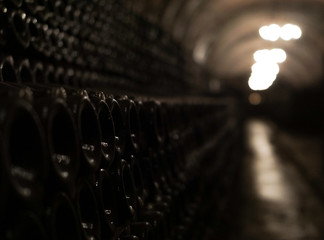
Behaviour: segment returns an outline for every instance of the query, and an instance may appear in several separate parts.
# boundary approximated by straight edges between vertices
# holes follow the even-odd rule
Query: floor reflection
[[[249,145],[251,149],[253,155],[253,159],[251,159],[253,162],[253,174],[255,178],[256,189],[258,193],[262,199],[277,202],[281,204],[286,204],[290,202],[289,189],[287,185],[284,180],[284,174],[280,165],[279,160],[274,150],[274,147],[271,142],[272,132],[269,126],[263,122],[259,121],[251,121],[248,125],[247,130],[249,133],[249,139],[250,137]]]
[[[245,201],[246,208],[243,217],[245,222],[243,227],[244,231],[244,239],[254,240],[263,239],[280,239],[284,240],[303,239],[321,239],[322,229],[319,225],[324,222],[324,213],[322,204],[316,197],[291,164],[282,156],[276,150],[275,128],[270,124],[264,121],[258,120],[251,120],[247,125],[247,130],[249,153],[245,160],[245,188],[246,192]]]

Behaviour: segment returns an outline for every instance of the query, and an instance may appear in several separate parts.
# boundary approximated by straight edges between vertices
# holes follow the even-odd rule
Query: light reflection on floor
[[[255,240],[268,240],[272,239],[281,240],[292,240],[307,239],[311,240],[320,239],[320,233],[311,216],[314,212],[323,210],[322,205],[315,198],[307,184],[305,184],[293,167],[288,164],[276,150],[276,144],[273,142],[275,131],[271,124],[260,120],[251,120],[247,125],[247,130],[249,153],[245,161],[245,180],[246,197],[245,201],[246,207],[243,216],[245,218],[244,235],[244,239]]]
[[[249,123],[248,128],[250,135],[250,147],[253,153],[254,157],[253,162],[254,168],[253,170],[255,178],[255,182],[257,191],[264,200],[277,201],[282,204],[290,202],[289,190],[285,184],[283,177],[283,174],[279,165],[278,159],[275,154],[273,147],[270,141],[272,132],[270,128],[262,122],[256,121]]]

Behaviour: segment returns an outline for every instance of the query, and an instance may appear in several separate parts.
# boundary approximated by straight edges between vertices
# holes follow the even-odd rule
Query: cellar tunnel
[[[29,239],[106,240],[114,239],[165,240],[179,239],[299,240],[303,239],[318,240],[324,238],[324,70],[324,0],[91,0],[0,0],[0,239],[11,240]]]

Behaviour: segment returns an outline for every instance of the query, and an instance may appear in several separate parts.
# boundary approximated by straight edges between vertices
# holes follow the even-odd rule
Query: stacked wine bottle
[[[192,87],[186,77],[190,73],[180,46],[159,27],[132,11],[123,1],[45,0],[0,0],[0,217],[0,239],[12,240],[31,239],[76,240],[83,239],[200,239],[211,222],[207,221],[212,208],[220,224],[216,231],[221,231],[224,217],[229,215],[227,210],[234,199],[237,171],[239,163],[240,124],[234,110],[237,104],[228,96],[221,94],[217,96],[206,96]]]

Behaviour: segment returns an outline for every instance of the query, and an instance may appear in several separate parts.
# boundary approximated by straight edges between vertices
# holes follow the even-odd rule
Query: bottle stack
[[[157,26],[149,22],[126,7],[122,1],[106,0],[85,1],[77,0],[2,0],[0,6],[0,240],[37,239],[69,240],[76,239],[141,239],[145,240],[180,239],[198,239],[211,229],[218,235],[222,230],[235,199],[238,170],[240,165],[240,124],[234,111],[236,104],[227,95],[207,96],[191,87],[185,76],[189,74],[181,49],[170,37]]]

